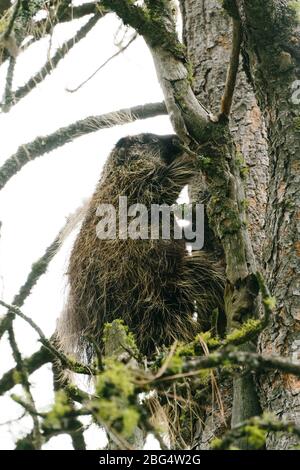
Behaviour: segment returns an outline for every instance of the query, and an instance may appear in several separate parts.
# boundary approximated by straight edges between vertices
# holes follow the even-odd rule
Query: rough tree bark
[[[264,260],[266,264],[269,285],[277,301],[277,310],[270,325],[261,337],[260,347],[263,352],[288,355],[300,360],[300,245],[299,239],[300,201],[300,171],[299,104],[292,102],[292,84],[300,78],[300,25],[295,12],[291,7],[291,2],[283,0],[238,0],[239,12],[245,33],[244,51],[248,64],[248,71],[252,78],[257,97],[265,118],[268,133],[270,158],[270,181],[266,221],[267,242]],[[278,372],[271,375],[261,377],[261,394],[263,405],[278,416],[300,423],[300,381]],[[269,438],[269,448],[282,449],[288,448],[295,442],[293,438],[283,435]]]
[[[181,0],[181,10],[183,18],[183,40],[187,47],[189,58],[192,62],[194,75],[194,88],[196,95],[206,107],[212,110],[214,114],[218,114],[225,85],[227,65],[229,61],[232,41],[232,20],[218,0]],[[268,157],[265,126],[264,121],[254,95],[253,91],[241,66],[240,65],[238,80],[235,92],[230,121],[230,128],[240,155],[240,159],[243,170],[249,220],[249,228],[258,263],[261,264],[261,256],[264,237],[264,224],[265,216]],[[206,424],[200,440],[200,448],[208,448],[212,439],[224,431],[225,422],[229,425],[231,417],[231,408],[233,397],[231,380],[218,384],[222,392],[225,420],[218,409],[208,409]],[[199,185],[199,177],[192,187],[192,198],[196,203],[203,199],[203,190],[204,180]]]

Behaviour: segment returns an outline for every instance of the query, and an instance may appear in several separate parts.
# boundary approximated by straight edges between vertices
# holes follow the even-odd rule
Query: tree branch
[[[17,0],[13,8],[13,13],[11,17],[7,28],[4,34],[4,38],[7,39],[10,35],[13,29],[14,25],[14,23],[18,15],[19,10],[21,5],[21,0]]]
[[[11,56],[9,60],[9,64],[7,70],[5,88],[3,103],[3,110],[4,112],[8,112],[10,108],[10,104],[12,99],[13,92],[12,91],[12,86],[15,67],[16,63],[16,59],[15,58]]]
[[[16,363],[16,367],[19,377],[20,382],[24,390],[27,400],[28,405],[31,409],[30,414],[32,418],[33,424],[33,444],[35,449],[40,449],[42,444],[41,437],[41,433],[34,400],[31,391],[27,370],[20,352],[16,341],[13,329],[11,324],[8,330],[9,342],[12,349],[14,359]]]
[[[80,374],[93,375],[97,375],[99,371],[91,366],[92,367],[86,366],[70,359],[55,346],[54,342],[49,340],[44,334],[38,325],[30,318],[26,315],[16,306],[12,305],[0,300],[0,305],[1,305],[8,309],[8,311],[13,313],[21,318],[25,321],[35,330],[39,337],[40,342],[61,362],[64,367],[72,371]]]
[[[226,432],[224,436],[213,445],[213,449],[222,450],[230,450],[232,445],[235,445],[236,441],[242,438],[251,436],[252,432],[258,429],[267,432],[283,432],[293,434],[299,438],[300,438],[300,427],[292,422],[286,422],[277,420],[276,418],[270,415],[264,415],[261,417],[254,417],[247,420],[237,426]],[[258,447],[260,443],[263,444],[264,436],[262,436],[262,440],[257,441]],[[255,434],[257,435],[257,431]]]
[[[33,142],[20,146],[15,154],[10,157],[0,168],[0,191],[5,185],[23,166],[37,157],[49,152],[66,144],[83,135],[98,131],[105,128],[109,128],[118,125],[127,124],[139,119],[144,119],[167,114],[166,108],[164,103],[152,103],[119,110],[118,111],[96,116],[91,116],[76,122],[68,126],[59,129],[50,135],[36,138]]]
[[[227,118],[229,117],[231,108],[236,81],[238,72],[239,64],[239,59],[241,47],[242,37],[242,29],[240,20],[234,19],[233,20],[232,48],[227,74],[225,87],[224,92],[221,103],[221,113],[220,118],[224,117]]]
[[[58,12],[57,19],[59,23],[64,22],[72,21],[72,20],[81,18],[87,15],[100,13],[104,16],[108,12],[103,8],[101,0],[98,2],[91,2],[76,6],[71,5],[62,12],[63,13]]]
[[[25,368],[26,368],[28,375],[33,373],[45,364],[50,362],[53,360],[53,356],[48,349],[47,350],[43,345],[40,349],[29,357],[22,360]],[[19,383],[19,380],[17,368],[13,368],[5,373],[0,380],[0,395],[2,395],[9,390]]]
[[[60,246],[60,240],[59,235],[50,246],[46,250],[43,256],[36,262],[32,266],[31,272],[29,274],[24,284],[20,289],[18,293],[13,300],[13,304],[16,306],[21,307],[26,299],[30,294],[32,289],[35,285],[40,277],[45,273],[50,262],[57,252]],[[0,340],[3,335],[5,331],[9,328],[14,318],[14,312],[9,311],[0,324]]]
[[[72,48],[90,32],[97,22],[102,16],[99,12],[90,19],[87,22],[76,34],[62,45],[56,52],[53,57],[49,59],[43,67],[34,76],[29,79],[27,83],[13,92],[9,104],[13,105],[16,104],[44,80],[46,76],[50,74],[57,66],[59,63]],[[3,102],[2,104],[2,110],[3,108]]]
[[[215,368],[223,366],[234,365],[244,367],[248,369],[257,371],[262,370],[277,370],[300,377],[300,363],[296,363],[276,356],[265,356],[254,353],[243,351],[230,350],[224,349],[225,350],[215,352],[206,356],[198,357],[184,362],[183,364],[182,373],[174,375],[168,375],[167,371],[163,376],[157,379],[153,378],[154,383],[169,381],[173,381],[179,378],[197,375],[201,370]]]
[[[99,66],[91,75],[80,84],[74,88],[72,89],[67,88],[67,91],[71,93],[77,92],[79,89],[87,83],[101,70],[115,58],[124,52],[135,40],[137,36],[135,33],[128,42],[123,46],[115,53],[112,55]]]
[[[102,0],[104,6],[116,12],[123,22],[134,28],[137,32],[143,36],[149,47],[153,57],[159,81],[163,90],[167,109],[176,132],[183,142],[189,143],[191,139],[196,138],[200,139],[208,136],[211,126],[211,116],[196,98],[192,90],[190,76],[187,69],[188,63],[185,54],[185,48],[179,41],[177,36],[175,22],[170,11],[170,2],[164,1],[159,11],[155,8],[151,9],[148,3],[149,9],[136,6],[129,0]]]

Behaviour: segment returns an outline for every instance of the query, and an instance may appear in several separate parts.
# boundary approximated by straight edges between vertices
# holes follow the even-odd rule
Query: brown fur
[[[110,154],[99,182],[92,198],[80,232],[72,250],[68,272],[70,288],[70,293],[67,306],[58,324],[58,336],[65,352],[84,358],[90,347],[89,337],[93,337],[101,348],[103,325],[117,318],[123,319],[135,335],[138,347],[143,354],[151,355],[156,346],[169,345],[175,340],[189,341],[202,329],[208,327],[210,314],[214,308],[223,306],[223,275],[205,252],[197,252],[190,256],[186,250],[184,240],[119,240],[100,240],[96,234],[96,226],[99,221],[95,211],[100,203],[111,203],[117,208],[119,195],[128,196],[128,204],[143,203],[150,209],[150,204],[174,204],[181,190],[195,173],[195,160],[189,156],[183,155],[175,136],[157,136],[148,133],[121,139]],[[198,313],[198,323],[193,319],[196,302]]]

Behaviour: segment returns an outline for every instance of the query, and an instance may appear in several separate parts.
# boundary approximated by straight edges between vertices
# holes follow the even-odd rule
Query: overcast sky
[[[77,138],[74,142],[41,157],[26,165],[6,186],[0,193],[0,220],[2,224],[0,243],[0,298],[9,303],[25,280],[33,262],[39,258],[54,239],[70,213],[92,194],[106,157],[116,141],[122,136],[144,132],[163,134],[173,132],[168,117],[158,117]],[[46,135],[60,127],[90,115],[96,115],[135,105],[162,100],[162,94],[157,81],[151,57],[141,38],[137,39],[124,54],[118,57],[76,93],[68,93],[65,89],[75,87],[88,77],[106,59],[118,49],[114,45],[114,36],[120,23],[113,15],[107,15],[84,40],[74,47],[53,73],[7,114],[0,114],[0,132],[1,138],[0,165],[22,144],[29,142],[37,136]],[[51,335],[65,299],[66,283],[65,275],[69,251],[74,239],[73,234],[52,262],[47,273],[40,280],[22,309],[28,315],[41,327],[47,336]],[[0,450],[14,448],[14,439],[30,430],[31,418],[24,418],[8,426],[1,423],[17,418],[22,415],[22,409],[7,396],[0,398]],[[47,57],[48,43],[47,38],[34,45],[18,57],[13,87],[17,88],[42,66]],[[34,397],[39,410],[47,410],[52,397],[52,384],[47,365],[31,376]],[[15,321],[18,344],[23,354],[28,356],[38,348],[37,337],[28,325],[19,319]],[[52,44],[52,53],[58,45],[71,36],[83,22],[76,20],[69,24],[55,28]],[[6,339],[0,342],[0,375],[14,365]],[[96,448],[106,443],[94,426],[85,434],[89,448]],[[71,449],[71,444],[69,436],[60,436],[52,439],[44,448],[50,449]],[[6,64],[0,67],[0,91],[3,92]],[[22,394],[22,389],[18,385],[12,392]],[[147,443],[150,448],[155,448],[156,443],[152,440]]]

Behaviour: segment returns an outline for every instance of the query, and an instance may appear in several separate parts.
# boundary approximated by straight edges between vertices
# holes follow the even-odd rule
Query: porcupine
[[[127,196],[128,206],[140,202],[150,209],[151,204],[174,204],[183,188],[195,174],[196,169],[195,158],[183,152],[178,139],[175,135],[160,136],[152,134],[141,134],[123,138],[115,145],[104,167],[102,175],[90,202],[84,221],[71,253],[68,274],[70,292],[66,307],[58,323],[57,335],[64,351],[82,359],[91,355],[92,347],[89,338],[101,348],[104,324],[121,318],[134,334],[140,353],[149,356],[154,352],[156,347],[167,346],[176,340],[191,341],[198,332],[209,328],[211,312],[217,307],[223,310],[223,295],[224,283],[222,271],[204,250],[188,254],[184,239],[136,239],[99,239],[95,230],[100,219],[96,214],[99,204],[111,204],[118,210],[119,196]],[[196,303],[198,319],[194,320]]]

